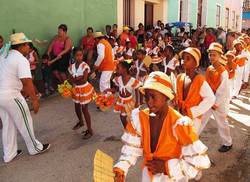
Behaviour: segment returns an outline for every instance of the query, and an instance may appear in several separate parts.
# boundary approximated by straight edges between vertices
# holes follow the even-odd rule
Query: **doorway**
[[[154,14],[153,9],[153,5],[154,7],[153,3],[145,2],[145,9],[144,18],[145,22],[144,23],[147,30],[147,27],[152,26],[153,26],[153,12]]]

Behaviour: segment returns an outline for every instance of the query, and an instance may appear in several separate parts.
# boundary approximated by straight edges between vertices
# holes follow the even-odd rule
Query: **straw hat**
[[[123,31],[126,31],[131,29],[127,26],[123,26]]]
[[[105,35],[101,32],[95,32],[94,35],[95,38],[104,37]]]
[[[225,55],[226,57],[230,56],[234,58],[232,59],[235,59],[235,55],[233,51],[228,51]]]
[[[201,57],[201,53],[199,49],[191,47],[189,47],[184,50],[180,52],[180,57],[183,58],[183,54],[186,53],[187,53],[193,56],[196,62],[196,67],[198,67],[200,62]]]
[[[216,42],[212,42],[214,43],[211,43],[208,49],[208,53],[210,51],[216,51],[220,53],[221,54],[223,54],[222,47],[222,45]]]
[[[223,55],[222,55],[219,61],[223,66],[226,66],[227,64],[227,57]]]
[[[240,41],[237,39],[233,41],[233,47],[234,47],[239,44],[243,46],[241,41]]]
[[[24,33],[14,33],[16,34],[12,34],[10,37],[11,45],[16,45],[26,43],[28,43],[33,42],[27,38]]]
[[[161,62],[162,62],[162,57],[157,56],[153,56],[152,58],[152,62],[153,64],[157,64]]]
[[[155,90],[163,94],[169,98],[171,101],[174,97],[172,88],[172,84],[170,79],[165,73],[158,71],[154,71],[156,72],[151,72],[145,82],[143,86],[139,89],[142,94],[145,94],[145,89],[150,89]]]

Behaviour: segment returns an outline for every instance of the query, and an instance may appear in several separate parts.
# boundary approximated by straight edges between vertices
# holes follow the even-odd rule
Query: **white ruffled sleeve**
[[[174,125],[173,132],[174,132],[177,139],[182,146],[181,153],[181,157],[179,158],[171,159],[167,162],[168,172],[168,173],[171,178],[171,179],[176,180],[176,181],[186,179],[184,180],[193,179],[197,178],[196,179],[201,176],[201,170],[204,169],[208,169],[210,166],[210,161],[206,153],[208,148],[198,139],[197,139],[195,135],[197,135],[193,132],[192,125],[192,120],[187,117],[182,117],[177,121],[175,127]]]
[[[139,118],[139,109],[136,109],[132,111],[132,121],[128,123],[128,124],[127,128],[122,137],[122,142],[123,140],[124,144],[121,151],[121,155],[118,161],[114,167],[114,169],[117,168],[123,171],[126,177],[128,171],[131,166],[135,165],[138,158],[139,157],[143,155],[143,151],[141,141],[141,128]]]

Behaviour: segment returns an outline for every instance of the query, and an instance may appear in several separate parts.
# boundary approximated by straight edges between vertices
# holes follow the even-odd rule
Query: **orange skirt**
[[[93,87],[90,83],[86,82],[85,84],[81,85],[77,85],[73,88],[72,93],[72,98],[73,102],[78,103],[82,105],[84,105],[90,103],[92,101],[95,94],[95,91]]]
[[[115,105],[114,106],[114,112],[119,113],[123,116],[130,116],[133,109],[134,109],[135,105],[135,104],[134,100],[132,96],[125,98],[119,96],[116,101]]]

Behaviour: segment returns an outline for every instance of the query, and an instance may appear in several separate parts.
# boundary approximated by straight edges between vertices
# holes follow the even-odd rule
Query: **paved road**
[[[90,108],[95,134],[93,138],[87,141],[81,139],[80,131],[76,132],[70,130],[77,120],[73,110],[73,103],[69,100],[63,99],[58,96],[54,96],[41,103],[41,108],[39,114],[33,116],[35,131],[37,138],[43,142],[50,142],[52,146],[50,151],[42,155],[34,156],[29,156],[26,149],[23,141],[20,136],[18,140],[19,148],[24,150],[24,154],[19,158],[7,165],[0,159],[0,182],[92,182],[92,167],[93,157],[96,150],[100,149],[109,154],[115,159],[118,158],[122,144],[118,139],[122,133],[122,127],[119,120],[119,116],[111,112],[97,112],[93,103]],[[200,139],[209,147],[209,156],[216,165],[205,172],[201,182],[244,182],[250,179],[250,160],[250,137],[249,133],[250,129],[250,90],[247,94],[245,90],[239,100],[234,101],[229,115],[230,125],[234,143],[233,150],[227,153],[223,154],[216,152],[220,144],[215,121],[211,119]],[[129,182],[140,182],[140,161],[135,167],[130,170],[127,180]],[[2,146],[1,144],[0,151],[2,153]]]

